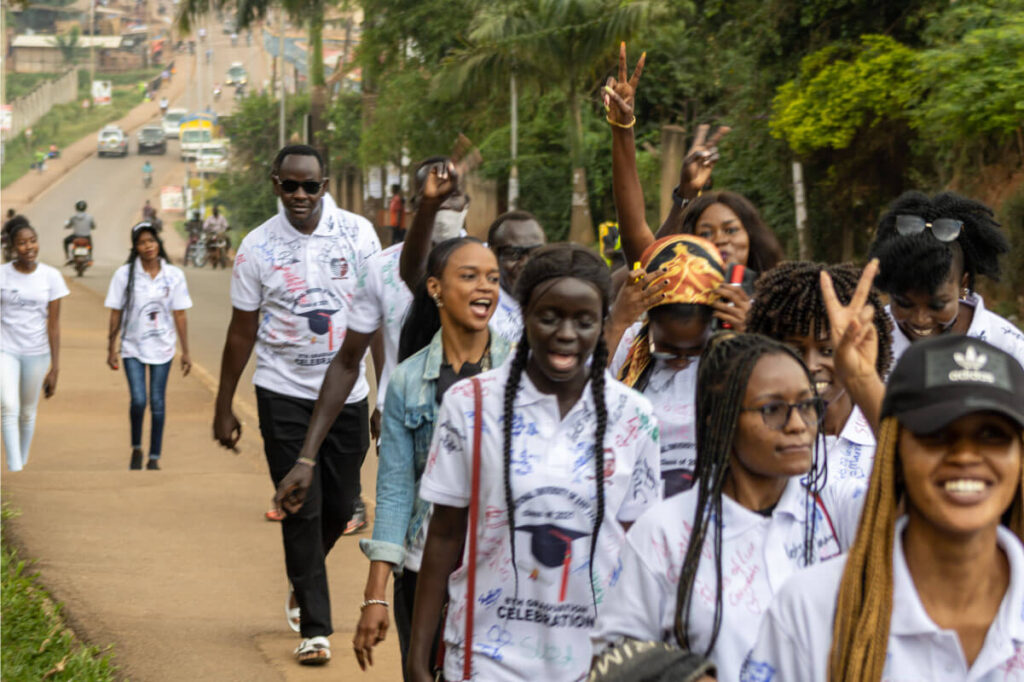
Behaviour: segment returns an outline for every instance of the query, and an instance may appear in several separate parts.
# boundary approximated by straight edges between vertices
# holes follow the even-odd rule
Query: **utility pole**
[[[278,39],[278,55],[280,60],[278,72],[279,88],[279,149],[285,147],[285,95],[284,72],[285,67],[284,50],[284,29],[285,15],[282,8],[279,12]]]
[[[810,259],[810,249],[806,233],[807,211],[802,165],[800,161],[792,161],[792,172],[794,188],[795,216],[799,259],[805,261]]]
[[[96,68],[95,55],[95,8],[96,0],[90,0],[90,81],[89,88],[91,105],[95,106],[95,101],[92,96],[93,90],[93,84],[95,80],[95,72]]]
[[[512,211],[518,209],[519,183],[517,163],[518,133],[518,121],[517,88],[514,70],[510,76],[510,103],[511,107],[510,128],[511,135],[510,146],[511,164],[509,177],[508,196],[508,210]]]

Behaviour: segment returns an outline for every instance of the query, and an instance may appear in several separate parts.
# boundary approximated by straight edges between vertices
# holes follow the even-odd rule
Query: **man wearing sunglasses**
[[[332,633],[325,558],[351,518],[358,491],[360,467],[368,446],[368,386],[362,361],[359,379],[339,415],[330,423],[321,447],[304,454],[301,449],[325,372],[345,339],[353,295],[370,257],[380,251],[380,242],[368,220],[338,208],[326,189],[322,158],[316,150],[303,144],[284,147],[273,161],[271,181],[280,203],[278,213],[246,236],[237,252],[231,286],[233,311],[224,350],[214,423],[214,436],[224,447],[234,449],[241,435],[241,426],[231,407],[239,378],[254,347],[257,358],[254,376],[261,433],[271,477],[276,487],[295,467],[304,470],[309,481],[301,496],[290,488],[276,502],[288,512],[282,523],[287,572],[292,588],[286,607],[289,626],[302,634],[303,640],[295,653],[300,664],[321,665],[331,658],[328,637]]]

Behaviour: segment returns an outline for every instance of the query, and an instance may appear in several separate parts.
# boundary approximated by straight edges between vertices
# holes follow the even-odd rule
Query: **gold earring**
[[[967,299],[970,295],[970,291],[967,286],[963,287],[962,288],[960,294],[960,298],[965,299]]]
[[[443,307],[443,303],[440,298],[440,294],[436,293],[432,295],[433,300],[434,300],[436,305],[439,309]]]

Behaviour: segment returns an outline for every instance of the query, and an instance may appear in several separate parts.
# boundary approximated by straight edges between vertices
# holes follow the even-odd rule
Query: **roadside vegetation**
[[[116,679],[109,649],[104,651],[79,641],[63,620],[61,604],[54,602],[38,581],[29,561],[22,559],[16,549],[7,542],[5,532],[0,563],[0,590],[2,594],[2,617],[0,629],[3,645],[0,649],[0,665],[3,671],[3,679],[12,681],[45,680],[74,680],[84,682],[108,682]],[[0,514],[3,527],[16,514],[5,506]]]
[[[88,70],[79,70],[79,86],[76,101],[58,105],[33,125],[31,142],[23,133],[7,141],[4,162],[0,175],[0,188],[4,188],[31,170],[36,150],[46,151],[52,143],[62,150],[79,139],[124,116],[135,106],[143,101],[143,93],[139,84],[150,80],[160,73],[160,68],[132,71],[119,74],[98,74],[97,77],[113,81],[112,102],[110,106],[83,108],[81,102],[90,97]],[[21,87],[32,81],[21,76],[40,76],[45,74],[8,74],[8,88],[15,82]],[[37,79],[23,94],[25,94],[45,79]]]

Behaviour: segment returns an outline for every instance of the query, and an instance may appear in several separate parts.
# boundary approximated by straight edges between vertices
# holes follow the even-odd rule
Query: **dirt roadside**
[[[375,657],[377,664],[367,675],[359,672],[350,648],[367,567],[355,537],[340,540],[328,561],[335,631],[331,639],[334,660],[322,669],[298,667],[291,656],[299,637],[288,629],[283,615],[286,585],[279,527],[261,518],[272,492],[256,423],[239,411],[246,428],[237,457],[215,446],[209,435],[214,396],[209,379],[196,375],[183,379],[176,367],[168,386],[163,468],[161,472],[129,471],[128,397],[123,374],[109,370],[104,362],[106,312],[98,295],[73,281],[62,309],[62,359],[57,395],[40,406],[30,462],[24,472],[3,475],[3,499],[23,513],[5,525],[5,534],[34,559],[44,584],[62,602],[75,630],[90,643],[115,646],[115,663],[130,680],[195,680],[296,681],[337,679],[374,681],[401,679],[397,639],[393,629]],[[239,394],[251,393],[251,387],[241,386]]]

